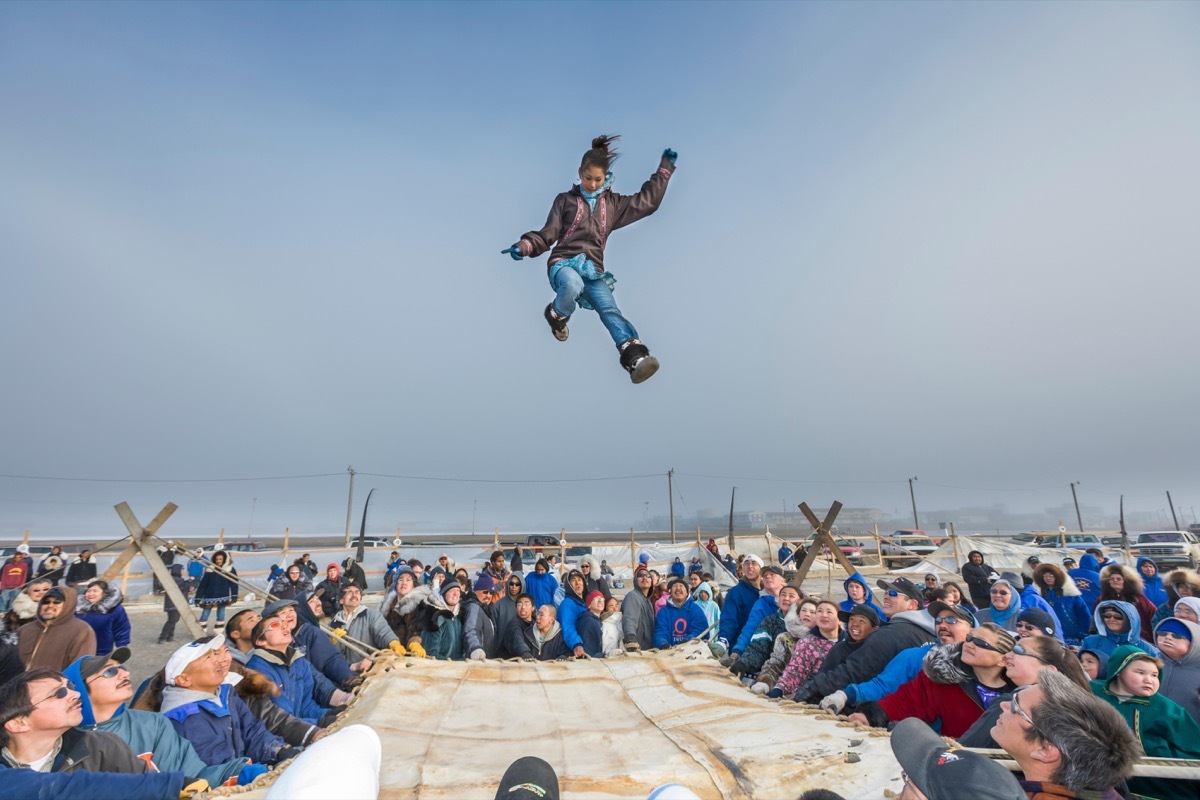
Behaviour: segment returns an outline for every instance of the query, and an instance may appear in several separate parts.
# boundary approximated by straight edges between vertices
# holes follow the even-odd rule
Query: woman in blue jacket
[[[1062,626],[1062,638],[1067,645],[1078,646],[1087,635],[1092,621],[1091,610],[1074,581],[1063,568],[1048,562],[1035,567],[1033,575],[1034,585],[1043,598],[1052,606]]]
[[[115,648],[129,645],[131,638],[131,625],[127,614],[123,606],[123,596],[116,587],[110,587],[104,580],[95,580],[90,583],[87,588],[77,599],[75,615],[87,623],[95,631],[96,641],[96,655],[109,655]]]

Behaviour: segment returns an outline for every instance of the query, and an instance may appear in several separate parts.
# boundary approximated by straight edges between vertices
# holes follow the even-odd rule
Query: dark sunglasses
[[[41,602],[42,605],[52,604],[59,605],[63,604],[63,600],[55,597],[44,597]]]
[[[60,686],[55,692],[32,704],[33,708],[51,699],[63,699],[67,697],[69,693],[75,690],[75,685],[68,679],[64,685]]]
[[[965,622],[965,621],[955,616],[946,616],[942,617],[939,617],[934,620],[936,624],[957,625]]]
[[[520,588],[521,584],[519,582],[515,581],[510,581],[507,585],[511,587],[515,587]]]
[[[128,673],[128,669],[123,665],[114,665],[107,668],[101,672],[93,676],[90,680],[98,678],[110,679],[117,676],[119,672],[123,671]]]
[[[968,634],[965,638],[965,641],[971,643],[977,647],[990,651],[1000,653],[1004,652],[999,647],[990,643],[983,639],[972,634]]]
[[[1125,619],[1124,615],[1119,613],[1101,613],[1101,619],[1121,620]]]
[[[1014,645],[1011,651],[1013,654],[1031,657],[1045,664],[1051,664],[1048,660],[1033,650],[1027,649],[1019,643]]]

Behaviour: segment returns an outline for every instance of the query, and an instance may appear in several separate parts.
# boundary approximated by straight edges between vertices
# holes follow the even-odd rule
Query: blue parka
[[[660,648],[667,648],[699,637],[708,626],[707,618],[702,610],[692,599],[687,599],[679,608],[670,600],[657,612],[655,628],[655,647]]]
[[[1075,569],[1069,570],[1068,573],[1075,583],[1089,609],[1093,609],[1098,601],[1102,592],[1098,561],[1092,554],[1085,554],[1079,558],[1079,566]]]
[[[0,776],[0,797],[24,800],[79,800],[83,798],[119,798],[123,800],[177,800],[184,786],[185,776],[182,772],[133,774],[106,772],[72,772],[44,773],[26,769],[6,769]],[[0,762],[0,768],[7,768],[7,762]]]
[[[291,646],[284,653],[256,647],[246,666],[263,674],[280,688],[281,694],[271,699],[286,712],[311,724],[317,724],[323,715],[331,709],[330,700],[336,687],[320,673],[315,671],[306,656]]]
[[[1041,595],[1053,608],[1061,625],[1060,637],[1067,645],[1078,646],[1088,634],[1092,620],[1091,607],[1086,601],[1074,581],[1061,566],[1050,563],[1043,563],[1034,569],[1034,584]],[[1049,573],[1053,573],[1055,577],[1054,586],[1048,586],[1044,577]]]
[[[894,656],[879,674],[867,681],[846,686],[844,690],[849,705],[854,705],[877,701],[894,692],[921,672],[924,656],[938,643],[935,641],[904,649]]]
[[[1168,600],[1167,592],[1161,576],[1158,572],[1157,564],[1151,559],[1147,557],[1139,557],[1136,562],[1136,570],[1143,583],[1143,593],[1156,607],[1160,606]],[[1147,562],[1155,567],[1155,575],[1149,578],[1141,571],[1142,565]]]
[[[1094,624],[1099,633],[1085,637],[1080,650],[1094,650],[1110,656],[1119,645],[1132,645],[1157,658],[1160,654],[1155,646],[1141,638],[1141,619],[1134,604],[1117,600],[1106,600],[1099,603],[1093,613]],[[1100,615],[1103,610],[1110,607],[1119,610],[1127,619],[1129,627],[1126,632],[1118,634],[1113,633],[1106,628]]]
[[[179,734],[190,741],[196,752],[206,764],[216,765],[245,756],[257,763],[272,763],[285,745],[284,740],[268,731],[264,724],[252,713],[230,684],[222,684],[218,691],[219,702],[214,698],[202,697],[200,692],[181,690],[173,686],[165,687],[163,694],[163,716],[170,720]],[[176,705],[176,697],[185,701]]]
[[[555,594],[559,585],[556,577],[549,572],[539,574],[535,571],[529,573],[524,576],[525,590],[533,598],[535,609],[543,605],[554,605]]]
[[[559,606],[557,619],[562,629],[564,643],[568,649],[573,651],[576,646],[583,646],[583,640],[577,628],[577,622],[581,616],[587,613],[586,605],[583,600],[576,595],[572,587],[568,584],[563,584],[564,593],[562,601]]]
[[[769,594],[764,594],[759,598],[751,609],[746,621],[741,630],[735,643],[730,652],[740,654],[748,647],[752,637],[757,630],[762,621],[779,610],[777,599]]]
[[[843,611],[849,613],[857,604],[849,598],[848,586],[853,582],[863,587],[865,594],[862,604],[869,606],[876,611],[882,624],[886,624],[887,617],[882,608],[874,600],[872,591],[869,583],[860,573],[856,572],[843,582],[843,589],[848,598],[839,603],[839,608]]]
[[[718,639],[722,641],[728,650],[737,641],[755,604],[760,599],[760,589],[743,577],[738,583],[727,592],[722,608],[722,615],[718,630]]]

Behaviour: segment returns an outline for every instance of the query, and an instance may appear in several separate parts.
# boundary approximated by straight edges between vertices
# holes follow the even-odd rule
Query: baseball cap
[[[284,608],[290,606],[297,606],[300,604],[294,599],[276,599],[265,605],[261,615],[264,619],[275,615]]]
[[[934,601],[929,604],[928,609],[929,614],[935,619],[947,612],[965,621],[973,627],[977,627],[978,623],[973,613],[962,605],[954,605],[940,601]]]
[[[848,622],[851,616],[859,616],[868,620],[872,626],[877,627],[880,625],[880,618],[877,612],[871,606],[864,604],[857,604],[849,611],[838,610],[838,616],[841,621]]]
[[[881,579],[876,582],[879,589],[886,590],[893,590],[908,597],[917,601],[923,605],[923,590],[908,579],[901,577],[889,582]]]
[[[896,723],[890,741],[894,755],[908,777],[920,792],[932,800],[947,798],[970,797],[974,800],[1026,800],[1026,795],[1019,782],[1006,768],[986,757],[960,748],[947,745],[927,724],[917,718],[908,718]]]
[[[79,667],[81,678],[85,681],[98,674],[106,668],[110,660],[114,661],[119,664],[125,664],[131,656],[131,650],[127,647],[118,647],[111,654],[104,656],[89,656],[80,660]]]
[[[224,634],[217,634],[210,639],[206,638],[190,642],[182,646],[172,654],[165,667],[165,679],[167,685],[174,685],[176,680],[193,661],[209,652],[218,650],[226,643]]]
[[[1018,616],[1017,622],[1025,622],[1041,630],[1048,636],[1055,636],[1056,632],[1056,628],[1053,620],[1047,612],[1040,608],[1034,608],[1024,609]]]
[[[526,756],[514,761],[505,772],[496,791],[495,800],[559,800],[559,784],[557,774],[548,762],[536,757]]]
[[[762,558],[755,554],[749,554],[743,559],[743,563],[748,562],[753,562],[762,567],[764,564]]]
[[[778,566],[774,565],[767,565],[762,568],[762,573],[772,573],[777,575],[784,578],[784,573],[782,569]]]

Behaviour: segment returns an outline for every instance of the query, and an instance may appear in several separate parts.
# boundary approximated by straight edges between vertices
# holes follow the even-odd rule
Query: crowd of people
[[[700,563],[677,560],[662,575],[642,553],[625,597],[614,596],[612,570],[589,554],[563,574],[551,559],[538,557],[526,572],[519,549],[510,560],[498,549],[474,575],[443,554],[430,566],[393,552],[384,575],[382,601],[366,603],[367,575],[353,558],[327,565],[323,579],[307,554],[270,578],[267,604],[232,612],[242,584],[227,552],[197,553],[187,568],[171,562],[170,575],[212,634],[182,643],[155,675],[130,676],[130,624],[121,593],[90,573],[61,557],[34,570],[27,553],[18,552],[0,568],[6,594],[5,636],[0,645],[0,767],[45,775],[40,797],[67,797],[57,786],[112,796],[128,775],[141,778],[123,797],[158,797],[206,786],[245,784],[324,736],[381,650],[405,656],[450,660],[603,658],[706,639],[713,655],[754,693],[812,703],[863,724],[903,730],[912,747],[895,752],[903,764],[940,733],[970,747],[1001,747],[1022,767],[1023,779],[1002,780],[961,753],[978,774],[992,774],[990,795],[1039,798],[1144,796],[1164,800],[1196,796],[1196,784],[1130,774],[1140,755],[1200,759],[1200,574],[1177,569],[1159,581],[1155,564],[1144,558],[1132,569],[1087,554],[1079,565],[1027,562],[1028,571],[994,571],[975,550],[961,570],[965,588],[930,573],[921,587],[903,577],[871,583],[858,572],[843,581],[843,598],[815,596],[787,580],[785,569],[751,554],[736,559],[737,583],[725,593]],[[911,764],[904,790],[938,798],[938,772]],[[180,612],[168,594],[160,643],[173,643]],[[54,783],[56,774],[75,776],[72,783]]]

